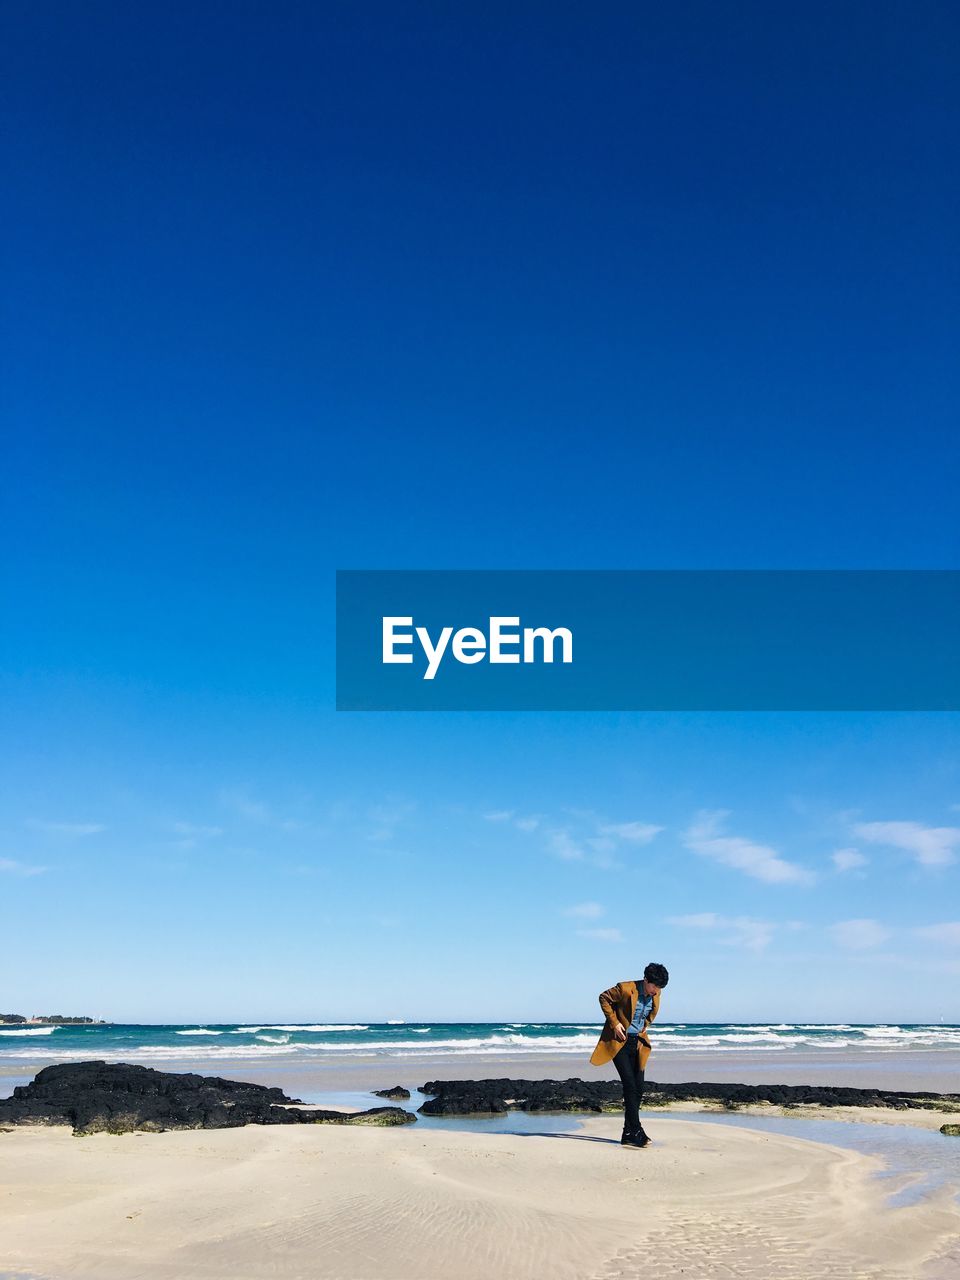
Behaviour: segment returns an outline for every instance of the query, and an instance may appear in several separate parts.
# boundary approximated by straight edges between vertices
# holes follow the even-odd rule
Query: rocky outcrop
[[[10,1099],[0,1100],[0,1124],[71,1124],[76,1135],[100,1132],[123,1133],[135,1130],[214,1129],[238,1127],[248,1124],[361,1124],[388,1125],[412,1123],[417,1118],[411,1113],[395,1107],[380,1107],[355,1114],[303,1108],[300,1100],[287,1097],[280,1089],[214,1077],[164,1072],[141,1066],[93,1061],[50,1066],[40,1071],[29,1085],[17,1087]]]
[[[424,1116],[501,1114],[509,1110],[572,1112],[616,1111],[622,1107],[622,1090],[618,1080],[514,1080],[505,1079],[433,1081],[420,1085],[421,1091],[432,1096],[419,1109]],[[730,1083],[687,1083],[659,1084],[647,1081],[643,1106],[664,1106],[681,1101],[714,1103],[731,1110],[763,1103],[788,1108],[810,1105],[826,1107],[870,1106],[903,1109],[930,1107],[948,1112],[960,1111],[960,1095],[841,1087],[794,1085],[750,1085]]]
[[[416,1122],[416,1115],[401,1108],[393,1107],[379,1107],[355,1113],[341,1113],[321,1112],[324,1117],[322,1123],[333,1123],[387,1127]],[[317,1113],[301,1113],[303,1123],[318,1122],[311,1117]]]
[[[602,1080],[587,1082],[580,1079],[531,1081],[502,1079],[433,1081],[420,1086],[421,1091],[431,1096],[418,1110],[426,1116],[503,1114],[509,1110],[599,1112],[622,1107],[622,1091],[618,1081]]]
[[[946,1124],[940,1127],[940,1133],[946,1136],[956,1136],[960,1137],[960,1124]]]
[[[375,1096],[381,1097],[390,1100],[408,1100],[411,1095],[409,1090],[399,1084],[387,1089],[373,1091]]]

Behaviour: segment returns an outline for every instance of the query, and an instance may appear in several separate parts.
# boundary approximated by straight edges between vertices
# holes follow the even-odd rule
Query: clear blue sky
[[[0,629],[2,1005],[155,1020],[593,1017],[596,991],[657,957],[674,971],[666,1015],[678,1019],[960,1019],[960,742],[956,715],[336,715],[333,707],[333,572],[337,567],[548,568],[957,568],[958,83],[960,20],[951,4],[682,6],[201,4],[176,7],[8,3],[2,12],[3,214],[4,621]]]

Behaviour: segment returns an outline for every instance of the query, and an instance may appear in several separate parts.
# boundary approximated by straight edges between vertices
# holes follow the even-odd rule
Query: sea
[[[0,1025],[0,1068],[15,1069],[17,1062],[54,1062],[103,1058],[156,1065],[187,1061],[197,1065],[243,1060],[288,1065],[303,1061],[334,1063],[339,1059],[396,1060],[428,1057],[443,1061],[463,1057],[584,1058],[597,1041],[599,1022],[533,1023],[529,1022],[459,1023],[390,1021],[385,1023],[110,1024],[102,1025]],[[816,1024],[658,1023],[654,1034],[658,1060],[671,1053],[698,1054],[779,1055],[787,1062],[791,1054],[856,1056],[937,1050],[960,1050],[960,1024]]]

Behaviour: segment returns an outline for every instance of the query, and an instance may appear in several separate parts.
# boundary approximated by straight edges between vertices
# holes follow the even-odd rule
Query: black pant
[[[637,1036],[628,1036],[626,1042],[613,1059],[622,1083],[624,1099],[624,1120],[625,1128],[629,1133],[640,1129],[639,1107],[642,1100],[644,1087],[644,1074],[639,1061],[639,1044]]]

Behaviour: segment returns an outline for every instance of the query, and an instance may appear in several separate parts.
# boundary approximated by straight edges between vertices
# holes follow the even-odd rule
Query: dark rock
[[[622,1091],[618,1081],[601,1080],[588,1082],[579,1079],[530,1081],[502,1078],[476,1081],[432,1081],[421,1086],[421,1091],[432,1096],[418,1109],[425,1116],[503,1114],[510,1110],[539,1111],[584,1111],[596,1113],[622,1105]]]
[[[956,1136],[960,1137],[960,1124],[946,1124],[940,1127],[940,1133],[946,1136]]]
[[[674,1101],[713,1101],[727,1107],[736,1107],[765,1104],[788,1108],[802,1106],[839,1107],[880,1107],[905,1110],[931,1108],[949,1111],[960,1110],[960,1094],[945,1094],[917,1091],[896,1091],[848,1086],[792,1085],[691,1082],[666,1084],[646,1083],[645,1103],[666,1105]]]
[[[340,1122],[353,1125],[392,1126],[416,1122],[416,1114],[397,1107],[379,1107],[360,1112],[347,1115],[340,1113]],[[309,1123],[309,1114],[304,1114],[304,1121]],[[327,1115],[332,1113],[323,1113]]]
[[[402,1086],[398,1085],[387,1089],[373,1091],[375,1096],[393,1100],[406,1100],[410,1098],[410,1091]]]
[[[619,1080],[518,1080],[502,1079],[434,1081],[421,1085],[421,1091],[432,1096],[419,1109],[422,1114],[435,1116],[503,1113],[508,1110],[579,1112],[617,1111],[622,1105],[622,1090]],[[904,1109],[934,1108],[945,1111],[960,1111],[960,1094],[890,1091],[842,1086],[774,1085],[755,1085],[697,1082],[661,1084],[647,1081],[643,1106],[665,1106],[678,1101],[713,1102],[731,1110],[761,1102],[787,1108],[813,1104],[821,1107],[870,1106]]]
[[[210,1129],[237,1127],[250,1123],[265,1124],[405,1124],[416,1120],[414,1115],[399,1108],[375,1108],[361,1114],[301,1109],[281,1089],[189,1073],[168,1073],[141,1066],[95,1061],[51,1066],[40,1071],[29,1085],[17,1087],[10,1099],[0,1100],[0,1123],[25,1124],[71,1124],[76,1134],[100,1132],[123,1133],[135,1130]]]

